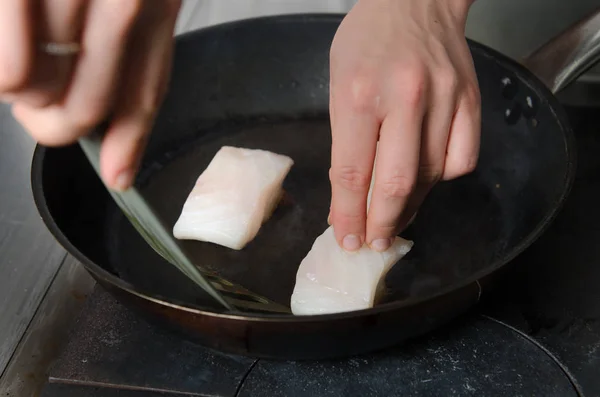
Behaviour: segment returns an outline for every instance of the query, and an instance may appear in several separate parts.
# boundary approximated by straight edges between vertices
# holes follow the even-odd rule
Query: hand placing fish
[[[480,103],[477,79],[464,33],[467,13],[473,0],[359,0],[340,26],[331,48],[331,74],[330,107],[333,143],[330,176],[332,187],[332,196],[330,220],[338,243],[349,251],[356,251],[366,243],[379,252],[390,248],[394,236],[405,227],[436,181],[452,179],[470,172],[475,168],[478,158],[480,126]],[[372,173],[374,177],[373,193],[367,210],[368,194]],[[377,141],[379,145],[377,166],[374,170]]]
[[[398,231],[402,230],[437,180],[455,178],[473,170],[477,162],[479,146],[480,104],[477,80],[464,34],[467,12],[473,0],[359,0],[338,29],[331,47],[331,92],[330,105],[333,143],[330,175],[332,187],[331,218],[337,243],[352,252],[367,244],[379,251],[387,249]],[[13,114],[36,140],[50,146],[69,145],[111,114],[113,118],[103,142],[101,153],[101,173],[107,185],[116,190],[126,190],[132,183],[158,108],[163,99],[170,71],[173,31],[181,0],[144,1],[140,0],[43,0],[36,2],[25,0],[0,1],[0,99],[13,103]],[[376,144],[379,139],[381,148],[370,209],[367,217],[367,195],[372,175]],[[82,47],[70,55],[51,54],[53,44]]]

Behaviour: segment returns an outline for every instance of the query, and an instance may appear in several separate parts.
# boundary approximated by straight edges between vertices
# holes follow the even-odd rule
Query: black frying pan
[[[526,68],[480,44],[470,42],[482,94],[482,141],[480,161],[474,174],[436,186],[425,202],[414,224],[403,235],[415,241],[414,250],[393,268],[386,279],[390,292],[384,303],[373,309],[342,314],[302,317],[283,315],[232,316],[213,306],[203,293],[149,247],[115,206],[77,145],[61,148],[37,148],[33,160],[32,187],[41,216],[61,244],[80,261],[99,283],[139,313],[208,346],[238,354],[297,359],[342,356],[380,349],[435,328],[473,306],[493,274],[531,244],[551,222],[568,193],[574,175],[575,153],[573,138],[565,114],[550,90]],[[194,181],[222,145],[262,148],[291,156],[296,162],[285,182],[286,199],[253,242],[240,252],[211,244],[187,241],[183,242],[196,261],[249,288],[281,303],[289,304],[297,267],[317,236],[325,230],[330,198],[328,175],[331,142],[328,115],[328,60],[330,44],[342,15],[301,15],[252,19],[204,29],[178,37],[170,89],[152,134],[137,185],[168,224],[172,226]],[[571,45],[568,55],[579,58],[584,48]],[[566,76],[566,81],[586,68],[582,67]],[[581,37],[571,32],[562,41]],[[589,66],[593,57],[587,56],[585,66]],[[597,16],[586,25],[599,22]],[[548,54],[547,48],[536,59]]]

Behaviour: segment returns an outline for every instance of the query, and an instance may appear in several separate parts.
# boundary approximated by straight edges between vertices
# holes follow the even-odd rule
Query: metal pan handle
[[[557,93],[579,77],[600,60],[600,7],[587,16],[556,36],[526,57],[521,63],[537,76],[553,93]]]

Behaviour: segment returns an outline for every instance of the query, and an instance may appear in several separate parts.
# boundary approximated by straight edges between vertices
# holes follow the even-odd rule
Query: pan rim
[[[39,144],[35,147],[32,160],[30,179],[34,201],[40,216],[55,239],[93,275],[130,294],[162,306],[173,308],[198,316],[218,318],[225,320],[251,322],[264,322],[303,323],[329,321],[341,321],[358,317],[375,315],[425,303],[461,290],[494,273],[511,262],[528,248],[544,233],[561,210],[571,191],[575,177],[576,163],[576,149],[574,135],[563,106],[544,84],[530,71],[520,64],[495,50],[468,38],[469,47],[476,49],[483,55],[492,59],[504,68],[513,72],[533,91],[547,102],[544,106],[548,107],[563,133],[567,161],[562,190],[554,206],[531,232],[505,256],[495,261],[487,268],[475,273],[459,282],[447,286],[430,295],[383,303],[372,308],[348,312],[312,315],[270,314],[254,313],[248,315],[225,312],[212,311],[205,308],[197,307],[189,303],[176,303],[174,299],[163,297],[142,290],[112,274],[91,260],[72,244],[56,223],[47,206],[42,181],[43,164],[47,148]],[[341,21],[345,14],[327,13],[300,13],[257,17],[228,22],[190,31],[175,37],[176,42],[205,32],[260,22],[279,23],[289,21]]]

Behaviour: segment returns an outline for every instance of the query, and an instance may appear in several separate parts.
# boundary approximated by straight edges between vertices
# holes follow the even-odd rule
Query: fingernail
[[[331,214],[330,212],[327,218],[327,221],[328,225],[331,225]]]
[[[372,249],[376,251],[381,252],[385,251],[390,247],[391,243],[390,239],[376,239],[370,244]]]
[[[343,239],[342,244],[344,249],[350,251],[355,251],[361,248],[361,242],[359,237],[355,235],[349,234],[351,235],[346,235]]]
[[[133,177],[133,172],[129,170],[124,170],[126,171],[123,171],[117,176],[114,188],[119,191],[123,191],[128,189],[132,183]]]

